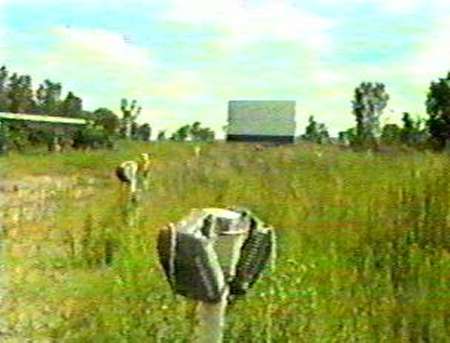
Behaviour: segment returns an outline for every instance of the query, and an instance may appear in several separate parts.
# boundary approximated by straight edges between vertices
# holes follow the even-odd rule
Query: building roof
[[[85,125],[88,122],[84,119],[63,117],[57,116],[50,116],[30,114],[24,114],[12,113],[0,112],[0,122],[2,119],[11,120],[33,121],[36,122],[45,122],[59,124]]]
[[[227,135],[250,135],[273,136],[294,136],[296,124],[295,121],[295,109],[296,105],[295,101],[270,101],[248,100],[241,100],[237,101],[229,101],[228,114],[228,122]]]

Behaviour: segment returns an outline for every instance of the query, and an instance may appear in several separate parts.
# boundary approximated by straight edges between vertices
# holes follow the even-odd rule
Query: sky
[[[165,128],[170,132],[182,125],[198,121],[216,130],[219,137],[223,135],[222,127],[226,124],[228,100],[296,100],[297,132],[302,133],[310,115],[327,125],[332,134],[355,125],[350,106],[354,89],[362,81],[384,82],[391,98],[380,122],[398,122],[403,111],[425,116],[424,103],[430,82],[446,75],[450,68],[450,0],[319,0],[309,1],[265,0],[146,0],[0,0],[0,65],[6,65],[10,70],[31,75],[35,89],[45,79],[61,82],[66,92],[71,90],[81,97],[87,111],[106,106],[120,114],[120,98],[136,99],[143,108],[139,121],[150,123],[156,132]]]

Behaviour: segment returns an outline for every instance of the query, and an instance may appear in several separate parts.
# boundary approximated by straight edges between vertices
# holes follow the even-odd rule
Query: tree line
[[[73,132],[58,133],[51,128],[31,130],[26,123],[19,122],[0,125],[0,152],[7,147],[22,150],[27,146],[45,143],[50,146],[56,141],[69,140],[72,147],[113,147],[118,138],[149,141],[152,133],[152,128],[148,123],[138,124],[137,120],[142,110],[135,100],[130,101],[123,97],[120,105],[121,117],[105,106],[92,111],[84,110],[82,98],[70,91],[63,95],[62,84],[46,79],[34,90],[30,76],[10,73],[4,65],[0,69],[0,112],[22,113],[88,119],[88,125]],[[403,113],[402,126],[390,123],[381,127],[380,119],[389,101],[390,97],[384,84],[379,82],[363,82],[355,89],[352,102],[352,112],[355,118],[355,126],[338,133],[337,142],[355,147],[376,148],[382,145],[404,144],[415,147],[432,147],[441,150],[450,144],[450,71],[447,76],[431,82],[425,103],[428,117],[413,118],[408,112]],[[188,140],[199,141],[213,141],[215,137],[214,130],[202,126],[200,121],[179,127],[169,138],[165,130],[158,132],[157,141],[171,140],[181,142]],[[325,124],[317,122],[314,116],[310,116],[304,133],[299,139],[321,144],[334,142]]]
[[[166,131],[162,130],[158,133],[157,140],[160,141],[170,140],[172,141],[183,142],[189,139],[191,141],[197,141],[210,142],[214,141],[215,137],[215,132],[209,128],[201,126],[203,125],[197,121],[192,124],[184,125],[177,129],[170,137],[166,137]]]
[[[7,66],[1,66],[0,71],[0,112],[4,112],[88,119],[88,124],[82,128],[75,130],[66,130],[62,132],[50,127],[32,128],[25,122],[16,122],[0,123],[0,153],[12,148],[21,151],[30,146],[46,143],[51,151],[56,143],[69,143],[72,148],[96,148],[113,147],[119,138],[133,140],[147,141],[151,139],[152,129],[149,123],[139,124],[137,121],[142,109],[135,100],[122,99],[120,104],[121,116],[106,107],[102,107],[90,112],[83,107],[83,99],[71,91],[64,94],[62,84],[47,79],[40,83],[37,89],[33,89],[31,76],[8,72]],[[202,126],[200,122],[195,122],[191,125],[184,125],[174,132],[168,139],[175,141],[184,141],[188,139],[196,141],[214,141],[214,132],[210,129]],[[158,133],[158,140],[166,140],[166,130]]]
[[[356,122],[355,126],[338,133],[338,141],[343,144],[350,145],[356,148],[377,148],[381,145],[395,145],[402,144],[413,147],[431,147],[440,151],[450,145],[450,71],[446,77],[431,82],[425,103],[428,118],[413,118],[410,113],[404,112],[402,118],[402,126],[390,123],[381,127],[380,118],[389,101],[390,97],[383,83],[375,82],[363,82],[355,89],[352,104],[352,111]],[[316,122],[314,116],[310,116],[305,132],[300,139],[321,144],[330,142],[330,136],[324,124]]]
[[[70,145],[75,148],[98,147],[112,147],[118,138],[123,138],[147,141],[151,139],[151,128],[148,123],[138,124],[136,120],[140,112],[135,100],[129,103],[127,99],[122,99],[121,108],[122,114],[121,118],[111,110],[103,106],[93,111],[89,111],[83,108],[83,99],[71,91],[64,95],[62,84],[46,79],[40,84],[37,89],[33,89],[31,76],[9,72],[5,65],[0,70],[0,112],[21,113],[36,115],[56,116],[87,119],[88,123],[85,127],[75,130],[66,130],[62,132],[50,126],[31,129],[29,124],[22,121],[3,123],[0,128],[0,147],[2,151],[8,148],[23,150],[27,147],[44,143],[50,145],[57,141],[71,141]]]

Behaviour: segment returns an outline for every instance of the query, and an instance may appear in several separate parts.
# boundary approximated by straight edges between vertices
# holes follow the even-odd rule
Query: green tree
[[[210,142],[214,141],[215,137],[215,132],[209,128],[200,128],[196,135],[197,139],[196,139],[197,141]]]
[[[11,123],[9,124],[8,125],[8,145],[17,150],[21,152],[29,145],[28,136],[29,131],[27,130],[25,125],[22,123]]]
[[[185,125],[181,127],[178,130],[173,133],[170,139],[174,141],[182,142],[187,140],[186,139],[189,137],[191,127],[189,126],[191,125]]]
[[[408,112],[404,112],[402,117],[402,121],[403,125],[401,132],[401,141],[405,143],[409,143],[412,139],[412,135],[414,131],[415,125],[414,126],[414,121],[411,116]]]
[[[131,139],[135,140],[139,140],[139,136],[138,132],[139,128],[139,124],[135,121],[134,120],[131,124]]]
[[[44,143],[48,144],[55,135],[55,129],[50,127],[47,127],[43,128],[34,128],[28,131],[28,141],[29,141],[31,145],[38,145]]]
[[[200,136],[202,128],[201,127],[201,123],[197,121],[191,125],[191,127],[189,133],[189,135],[192,141],[195,141],[200,140]]]
[[[103,127],[94,124],[90,124],[82,128],[77,131],[74,136],[74,147],[78,149],[85,149],[90,148],[95,149],[102,148],[113,147],[114,143],[114,137],[110,135],[105,131]]]
[[[8,72],[6,66],[2,66],[0,69],[0,111],[4,112],[9,111],[10,103],[8,96]]]
[[[165,141],[166,139],[166,130],[161,130],[158,132],[157,139],[159,141]]]
[[[320,144],[329,143],[330,137],[328,130],[326,127],[326,125],[322,123],[320,123],[318,128],[319,134],[318,141],[316,142]]]
[[[34,104],[31,77],[27,75],[19,75],[15,73],[9,78],[8,93],[9,107],[9,111],[13,113],[31,113],[34,109]]]
[[[338,134],[338,139],[341,144],[349,145],[353,145],[356,139],[356,129],[354,128],[349,128],[349,129],[342,131],[341,130]]]
[[[7,151],[9,147],[10,141],[10,135],[8,126],[4,123],[1,123],[0,121],[0,155],[5,154]]]
[[[138,127],[137,133],[137,137],[139,140],[146,141],[150,141],[151,135],[151,128],[149,124],[148,123],[144,123],[144,124]]]
[[[450,71],[445,78],[441,78],[436,82],[433,81],[430,86],[426,102],[426,106],[429,117],[427,121],[427,125],[428,129],[436,148],[443,149],[450,141]]]
[[[322,144],[328,141],[329,139],[329,134],[325,124],[321,123],[317,123],[314,118],[314,116],[310,116],[308,120],[308,124],[302,137],[304,140],[320,144]]]
[[[39,85],[38,89],[36,92],[36,98],[37,112],[41,114],[48,115],[58,115],[60,110],[61,100],[62,87],[60,83],[55,83],[47,79],[43,83]]]
[[[401,128],[396,124],[387,124],[383,126],[381,135],[381,139],[383,143],[391,145],[391,144],[395,144],[400,142],[401,132]]]
[[[354,100],[352,101],[353,111],[356,118],[357,125],[356,126],[356,143],[363,145],[371,145],[376,144],[380,132],[380,117],[388,102],[389,96],[383,83],[362,82],[355,90],[354,95]]]
[[[82,99],[76,96],[70,91],[69,91],[65,99],[61,102],[60,107],[59,105],[60,109],[57,114],[63,116],[68,117],[81,117],[83,112],[82,103]]]
[[[106,131],[108,135],[115,135],[118,131],[120,127],[120,120],[118,116],[112,111],[106,108],[98,108],[92,113],[91,117],[93,118],[94,124],[102,127]]]
[[[122,120],[121,121],[121,136],[127,139],[132,139],[132,132],[133,124],[136,120],[140,113],[142,108],[137,106],[137,100],[132,100],[130,104],[127,99],[123,98],[121,101]]]
[[[214,131],[209,128],[205,127],[202,127],[200,122],[196,121],[190,126],[189,133],[189,137],[190,137],[192,141],[212,141],[215,139],[215,135]]]
[[[427,134],[425,128],[422,128],[423,124],[423,120],[421,118],[413,119],[409,113],[405,112],[402,117],[403,127],[401,128],[400,139],[402,143],[412,146],[417,145],[423,142],[427,139]]]
[[[309,141],[316,141],[318,136],[318,125],[314,118],[315,117],[311,115],[308,119],[308,124],[305,129],[305,133],[302,136],[303,139]]]

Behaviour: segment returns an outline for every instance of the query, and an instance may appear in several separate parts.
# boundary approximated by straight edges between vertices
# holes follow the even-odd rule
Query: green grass
[[[58,213],[44,222],[24,224],[10,235],[9,264],[13,289],[8,315],[11,327],[34,341],[49,339],[72,342],[188,342],[192,331],[193,302],[172,295],[157,261],[155,239],[159,228],[171,221],[177,221],[192,208],[235,205],[246,206],[278,230],[278,257],[276,270],[260,279],[248,295],[229,309],[225,342],[450,342],[450,160],[448,156],[429,153],[405,153],[372,155],[341,150],[337,148],[302,145],[269,149],[259,152],[242,145],[217,144],[204,146],[200,160],[195,160],[192,145],[169,143],[143,145],[127,144],[118,151],[73,152],[62,155],[14,155],[0,159],[1,174],[7,178],[30,175],[78,176],[82,179],[95,176],[97,194],[79,202],[71,189],[58,194]],[[122,223],[120,190],[111,171],[121,160],[133,158],[144,150],[156,154],[150,192],[143,197],[142,205],[138,210],[138,226],[131,228]],[[314,152],[319,149],[324,152],[320,158]],[[112,256],[112,264],[104,262]]]

